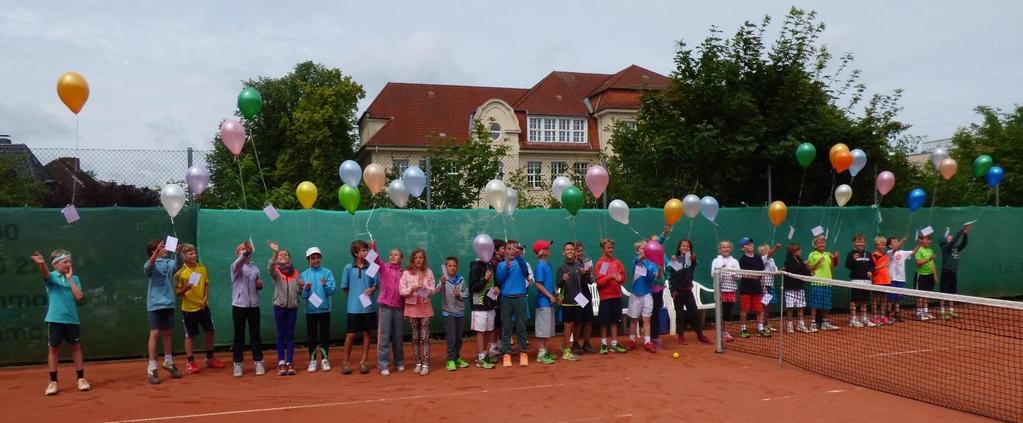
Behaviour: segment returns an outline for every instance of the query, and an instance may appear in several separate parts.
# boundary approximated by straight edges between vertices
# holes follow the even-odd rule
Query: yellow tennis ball
[[[673,358],[678,359],[680,356],[681,355],[677,352],[675,352],[672,354]]]

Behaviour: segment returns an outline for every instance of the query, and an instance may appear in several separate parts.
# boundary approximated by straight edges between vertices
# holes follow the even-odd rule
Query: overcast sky
[[[39,147],[74,146],[74,118],[55,95],[55,81],[61,73],[75,69],[88,79],[92,94],[81,115],[81,148],[207,148],[220,120],[233,114],[243,78],[284,75],[299,61],[311,60],[339,68],[364,86],[368,97],[360,105],[360,113],[387,81],[529,87],[553,70],[613,73],[632,63],[666,74],[671,71],[676,40],[699,43],[713,24],[730,33],[745,20],[758,20],[767,13],[778,23],[793,2],[765,1],[727,2],[655,1],[555,1],[479,2],[445,1],[170,1],[111,2],[107,1],[0,1],[0,133],[12,134],[16,141]],[[798,6],[815,9],[828,27],[823,39],[835,53],[852,52],[870,93],[905,89],[901,119],[913,125],[910,133],[934,139],[950,137],[956,128],[977,121],[972,109],[979,104],[1007,109],[1023,102],[1023,2],[1015,1],[833,1],[794,3]]]

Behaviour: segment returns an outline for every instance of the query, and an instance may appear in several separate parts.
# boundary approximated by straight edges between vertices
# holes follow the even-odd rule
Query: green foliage
[[[40,206],[40,196],[44,191],[45,185],[36,179],[25,169],[26,165],[19,155],[0,155],[0,180],[4,181],[0,186],[0,207],[15,207]]]
[[[759,23],[745,22],[731,38],[725,38],[720,30],[713,26],[708,37],[694,49],[680,41],[669,86],[664,91],[644,93],[635,129],[617,124],[611,140],[615,155],[608,164],[612,174],[610,191],[634,207],[650,206],[659,207],[668,199],[692,193],[715,196],[723,206],[767,204],[767,171],[770,164],[773,180],[773,198],[794,205],[826,204],[835,184],[848,183],[855,189],[851,204],[873,204],[873,169],[893,171],[899,180],[915,179],[918,171],[907,165],[908,140],[902,134],[909,126],[896,120],[901,92],[873,96],[862,105],[866,89],[859,81],[859,71],[848,71],[853,56],[847,54],[834,61],[830,52],[819,41],[824,29],[814,13],[791,8],[774,43],[769,46],[763,36],[771,21],[767,16]],[[867,152],[868,164],[853,184],[848,173],[835,177],[828,160],[829,147],[840,142]],[[816,160],[807,168],[801,196],[799,187],[804,175],[793,154],[801,142],[813,143],[818,152]],[[904,196],[908,186],[898,183],[890,196]]]
[[[213,141],[214,151],[207,157],[211,174],[211,185],[199,201],[203,207],[222,208],[247,207],[253,209],[262,208],[266,202],[271,202],[279,209],[300,208],[293,192],[300,182],[308,180],[317,185],[318,197],[314,207],[324,209],[340,209],[336,193],[341,184],[337,170],[342,161],[355,158],[357,134],[356,103],[366,95],[363,87],[337,69],[308,61],[297,64],[292,72],[280,78],[261,78],[242,82],[260,91],[263,101],[262,111],[252,119],[243,120],[249,137],[240,157],[235,159],[216,136]],[[258,170],[253,144],[258,148],[258,159],[265,177],[266,192]],[[240,185],[244,185],[245,202]]]
[[[433,138],[431,148],[426,152],[430,160],[429,179],[432,207],[436,209],[451,208],[472,208],[480,198],[482,190],[490,180],[497,177],[501,159],[507,155],[508,147],[492,143],[487,128],[477,119],[471,134],[463,143],[451,138]]]
[[[949,202],[939,200],[941,206],[964,205],[994,205],[994,197],[993,190],[987,187],[985,177],[975,178],[972,173],[973,163],[977,156],[986,154],[992,157],[995,165],[1001,166],[1005,171],[1005,176],[999,188],[1000,205],[1019,206],[1023,205],[1023,190],[1020,186],[1023,181],[1017,170],[1023,168],[1023,116],[1023,106],[1018,106],[1011,112],[1007,113],[983,105],[975,109],[982,119],[981,123],[958,129],[952,140],[953,146],[949,153],[958,163],[958,170],[955,176],[944,184],[939,193]],[[933,173],[933,169],[928,165],[929,171]]]

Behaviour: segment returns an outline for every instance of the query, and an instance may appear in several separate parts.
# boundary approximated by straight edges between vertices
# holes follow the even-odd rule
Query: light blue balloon
[[[988,171],[986,175],[986,179],[989,187],[994,188],[1001,182],[1004,176],[1004,170],[999,166],[992,166]]]
[[[712,222],[714,222],[716,218],[719,211],[719,206],[718,202],[714,197],[710,196],[704,196],[700,201],[700,211],[706,218]]]
[[[409,166],[404,172],[401,179],[406,189],[411,196],[418,198],[422,195],[426,187],[426,174],[417,166]]]
[[[362,168],[358,163],[352,160],[347,160],[342,162],[339,168],[339,175],[344,184],[351,186],[349,187],[357,188],[362,178]]]
[[[915,211],[922,207],[926,200],[926,192],[920,188],[916,188],[908,193],[907,198],[907,205],[911,211]]]
[[[863,170],[867,163],[867,157],[864,151],[860,149],[855,149],[851,151],[852,158],[853,156],[853,161],[849,169],[851,176],[855,177],[859,172]]]

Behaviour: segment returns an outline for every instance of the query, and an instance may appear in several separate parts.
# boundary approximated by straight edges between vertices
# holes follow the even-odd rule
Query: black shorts
[[[73,345],[80,342],[80,324],[48,323],[48,345],[51,347],[59,347],[63,341]]]
[[[870,302],[870,291],[861,289],[857,289],[853,288],[855,289],[850,289],[850,301],[855,303],[866,302]]]
[[[377,329],[377,324],[376,313],[348,313],[346,317],[346,334],[356,334],[362,332],[375,332]]]
[[[598,312],[597,322],[602,325],[617,324],[622,321],[622,298],[613,298],[602,300]]]
[[[933,274],[927,275],[915,274],[916,282],[916,289],[926,291],[933,291],[935,286],[935,278]]]
[[[940,292],[950,294],[957,294],[958,292],[957,273],[952,271],[943,270],[941,275],[940,284]]]
[[[577,305],[563,305],[561,308],[562,314],[562,318],[564,323],[579,323],[583,322],[583,317],[581,316],[585,313],[582,307],[580,307]]]
[[[167,308],[165,309],[160,309],[147,312],[147,316],[150,330],[164,330],[173,328],[174,308]]]
[[[209,308],[207,307],[195,312],[182,312],[182,316],[184,328],[184,333],[186,338],[192,338],[199,334],[199,327],[201,326],[203,331],[207,333],[212,333],[215,329]]]

